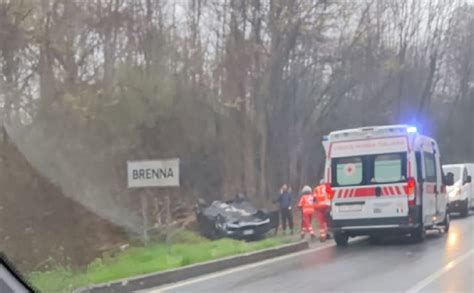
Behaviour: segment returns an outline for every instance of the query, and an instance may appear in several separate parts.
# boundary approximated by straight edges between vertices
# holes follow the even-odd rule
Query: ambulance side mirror
[[[448,172],[445,176],[444,181],[446,182],[444,182],[446,186],[450,186],[454,185],[454,174],[452,172]]]

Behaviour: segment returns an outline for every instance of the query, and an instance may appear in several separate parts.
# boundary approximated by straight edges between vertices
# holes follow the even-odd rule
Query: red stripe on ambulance
[[[354,197],[360,197],[375,196],[375,189],[373,188],[358,188],[360,189],[356,189]]]
[[[335,198],[344,198],[365,197],[376,197],[376,187],[361,187],[359,188],[347,188],[335,190]],[[380,186],[381,190],[381,196],[395,196],[406,195],[406,191],[400,186]],[[434,190],[434,186],[430,189]]]

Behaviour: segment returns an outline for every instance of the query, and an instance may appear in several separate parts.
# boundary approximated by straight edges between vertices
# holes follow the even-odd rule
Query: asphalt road
[[[412,244],[402,239],[386,239],[381,245],[370,245],[366,239],[355,240],[344,248],[337,248],[331,244],[311,250],[229,270],[150,290],[150,292],[272,292],[375,292],[474,292],[474,215],[463,219],[452,219],[450,233],[445,234],[434,231],[430,232],[424,243]]]

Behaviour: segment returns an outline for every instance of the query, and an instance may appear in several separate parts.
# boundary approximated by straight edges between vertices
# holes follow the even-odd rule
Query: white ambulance
[[[329,220],[329,227],[338,246],[346,245],[350,236],[369,235],[374,241],[385,234],[409,235],[414,241],[424,241],[426,229],[444,226],[444,231],[448,231],[450,218],[447,212],[448,201],[445,186],[453,184],[453,174],[444,176],[441,166],[439,149],[435,140],[419,134],[415,127],[404,125],[392,125],[343,130],[332,132],[323,138],[326,158],[324,181],[326,185],[326,191],[331,199],[331,208]]]

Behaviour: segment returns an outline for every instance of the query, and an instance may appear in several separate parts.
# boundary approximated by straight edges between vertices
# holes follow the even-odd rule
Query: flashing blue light
[[[322,140],[324,141],[328,141],[329,140],[329,136],[325,135],[327,136],[323,136]]]
[[[417,132],[417,128],[415,127],[408,127],[407,129],[407,133],[416,133]]]

